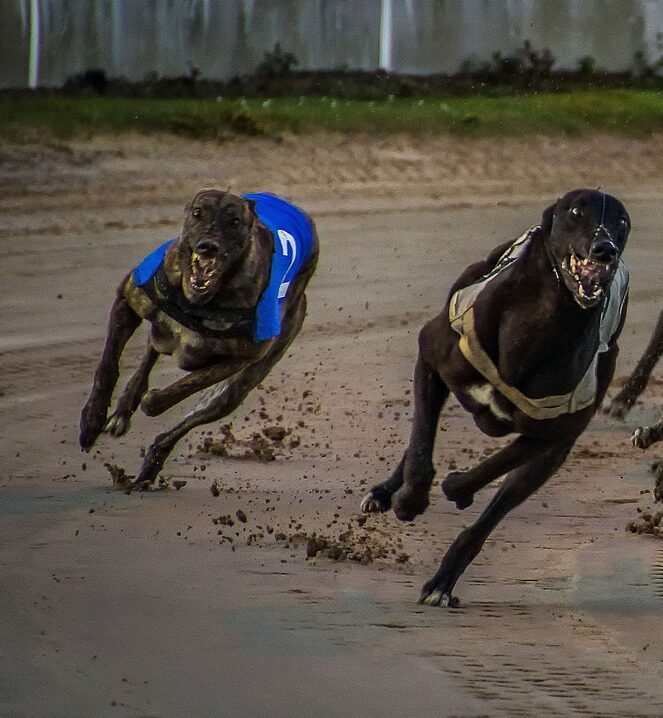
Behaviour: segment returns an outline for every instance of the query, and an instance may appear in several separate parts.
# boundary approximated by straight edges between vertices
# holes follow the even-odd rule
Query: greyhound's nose
[[[614,243],[610,239],[604,238],[594,242],[591,246],[590,251],[590,257],[595,260],[605,263],[609,263],[615,259],[617,255],[617,249]]]
[[[196,247],[196,252],[203,256],[212,256],[218,254],[218,246],[216,243],[209,241],[201,241]]]

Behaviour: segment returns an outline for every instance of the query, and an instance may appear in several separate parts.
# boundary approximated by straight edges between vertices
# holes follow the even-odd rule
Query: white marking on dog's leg
[[[195,407],[190,414],[194,413],[201,410],[205,410],[219,399],[228,388],[228,380],[224,380],[202,391],[200,399]]]

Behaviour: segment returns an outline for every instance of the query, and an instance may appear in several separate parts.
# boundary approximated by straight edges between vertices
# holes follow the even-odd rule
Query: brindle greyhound
[[[628,413],[638,397],[646,387],[652,372],[663,352],[663,310],[662,310],[649,343],[634,370],[619,393],[614,397],[607,410],[612,417],[623,419]],[[632,437],[632,442],[637,448],[646,449],[656,442],[663,440],[663,415],[657,423],[651,425],[636,428]],[[663,479],[663,463],[658,471]]]
[[[476,522],[462,532],[447,551],[436,574],[424,585],[419,601],[431,605],[456,605],[453,587],[501,519],[545,483],[560,466],[601,403],[613,375],[618,350],[617,339],[624,322],[627,299],[628,273],[621,259],[630,229],[630,219],[623,205],[615,198],[593,190],[574,190],[543,211],[541,224],[532,228],[516,242],[499,246],[485,260],[469,266],[453,286],[443,312],[424,326],[419,336],[419,352],[414,375],[414,417],[410,441],[404,456],[390,479],[372,488],[362,501],[362,511],[387,511],[391,506],[399,520],[410,521],[426,509],[434,471],[432,456],[439,414],[451,391],[482,431],[490,436],[520,435],[510,444],[469,470],[450,473],[442,483],[444,494],[462,510],[472,504],[475,492],[506,473],[505,480]]]
[[[80,446],[88,451],[103,431],[115,436],[124,434],[138,405],[149,416],[157,416],[192,394],[209,387],[196,407],[170,430],[158,435],[149,448],[134,485],[154,481],[175,444],[194,427],[226,417],[267,374],[284,353],[301,328],[306,312],[305,288],[317,265],[318,242],[314,224],[300,209],[273,195],[248,195],[241,197],[214,189],[202,189],[185,208],[181,235],[155,251],[123,279],[112,307],[104,350],[94,376],[92,392],[82,411],[80,423]],[[144,319],[152,323],[147,350],[118,400],[114,411],[108,418],[108,410],[119,373],[118,361],[127,341]],[[169,354],[189,373],[165,388],[147,391],[149,375],[160,354]]]

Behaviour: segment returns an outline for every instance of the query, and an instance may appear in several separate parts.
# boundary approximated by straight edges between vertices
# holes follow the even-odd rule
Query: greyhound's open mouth
[[[583,258],[571,248],[569,253],[562,263],[566,282],[576,302],[583,308],[588,308],[596,305],[604,296],[613,274],[615,266],[614,262],[604,263],[587,257]]]
[[[203,255],[195,251],[191,255],[190,272],[190,285],[193,290],[199,292],[204,292],[208,290],[217,267],[217,256]]]

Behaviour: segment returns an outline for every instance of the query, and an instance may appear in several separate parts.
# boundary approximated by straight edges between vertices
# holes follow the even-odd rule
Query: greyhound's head
[[[213,189],[201,189],[185,207],[183,224],[179,242],[179,256],[182,273],[182,289],[186,298],[192,303],[201,305],[209,301],[237,270],[250,249],[256,218],[253,201],[244,199],[224,191]]]
[[[547,250],[554,268],[577,304],[584,309],[597,306],[607,293],[626,243],[631,225],[629,216],[622,203],[612,196],[595,190],[581,189],[569,192],[543,212],[542,227],[546,234]]]

